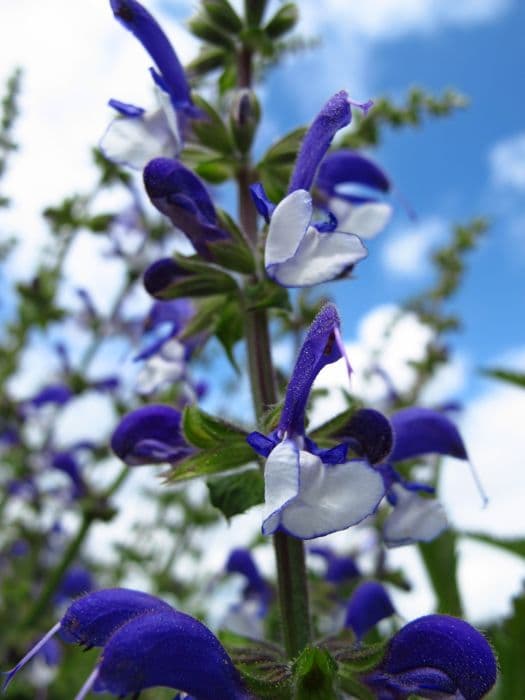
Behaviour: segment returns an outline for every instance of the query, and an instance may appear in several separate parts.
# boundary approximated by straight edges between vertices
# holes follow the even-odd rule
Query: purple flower
[[[63,384],[51,384],[40,390],[37,394],[27,401],[25,402],[25,406],[33,408],[39,408],[48,405],[64,406],[73,396],[73,392],[69,387]]]
[[[497,668],[494,653],[485,638],[474,628],[462,620],[445,615],[429,615],[413,621],[397,632],[389,642],[385,656],[378,668],[363,678],[366,683],[381,700],[405,700],[413,695],[425,698],[461,698],[465,700],[481,700],[496,682]]]
[[[67,601],[68,602],[77,597],[85,594],[91,591],[93,587],[93,578],[90,572],[82,566],[77,565],[71,567],[64,575],[56,592],[54,600],[55,604],[60,604]]]
[[[235,667],[217,638],[199,621],[174,609],[162,600],[147,594],[125,589],[109,589],[89,594],[73,602],[63,617],[7,676],[4,689],[17,671],[45,646],[57,631],[68,641],[76,642],[88,647],[101,646],[103,651],[98,663],[78,694],[75,700],[83,700],[91,690],[108,692],[119,697],[138,693],[143,689],[160,686],[182,690],[195,696],[196,700],[248,700]]]
[[[180,162],[166,158],[157,158],[148,163],[144,171],[144,183],[148,196],[156,208],[171,220],[174,226],[184,232],[200,256],[211,260],[213,256],[208,246],[212,243],[228,241],[231,236],[219,227],[214,205],[206,188],[200,179]]]
[[[320,556],[326,561],[326,570],[323,578],[330,583],[337,584],[345,583],[344,582],[361,576],[361,572],[354,559],[349,556],[340,556],[334,552],[331,548],[324,546],[316,546],[309,549],[310,553]]]
[[[386,174],[371,160],[352,150],[343,149],[327,155],[321,163],[315,183],[314,202],[320,209],[324,208],[336,217],[339,229],[357,234],[362,239],[372,238],[385,228],[389,221],[392,213],[392,207],[383,200],[391,189],[391,184]]]
[[[364,581],[353,592],[347,605],[344,626],[352,629],[357,639],[360,640],[380,621],[392,615],[396,612],[392,602],[385,588],[378,581]]]
[[[188,456],[193,450],[186,442],[181,431],[181,413],[172,407],[161,405],[150,405],[135,410],[125,416],[114,431],[111,440],[111,448],[115,454],[127,464],[131,466],[169,462],[174,463]]]
[[[422,541],[430,541],[439,535],[448,525],[444,510],[437,500],[419,495],[422,491],[433,495],[434,487],[404,479],[395,469],[397,462],[430,454],[440,454],[468,461],[468,456],[462,439],[454,423],[444,414],[427,408],[411,407],[396,412],[389,420],[376,410],[368,409],[357,412],[342,433],[352,448],[370,460],[382,474],[389,502],[395,508],[384,522],[384,538],[387,545],[392,547]],[[485,499],[479,480],[473,471],[478,487]]]
[[[165,154],[177,155],[182,147],[181,132],[184,128],[187,116],[195,116],[196,111],[191,100],[190,89],[182,66],[173,48],[160,26],[148,11],[135,0],[110,0],[111,5],[115,18],[139,40],[154,62],[157,69],[150,68],[160,109],[149,112],[140,107],[116,100],[110,100],[110,105],[120,114],[111,123],[101,141],[101,148],[107,158],[118,163],[141,169],[154,157]]]
[[[301,539],[309,539],[347,528],[359,522],[375,511],[384,494],[383,481],[380,474],[370,466],[366,459],[346,460],[347,445],[343,443],[327,450],[320,449],[314,442],[305,436],[305,414],[308,397],[314,380],[323,367],[345,356],[339,328],[340,322],[334,305],[327,305],[318,314],[307,333],[290,380],[278,426],[268,437],[256,432],[250,434],[248,441],[255,451],[267,458],[265,469],[265,507],[262,532],[268,535],[281,529]]]
[[[179,337],[190,319],[194,316],[196,309],[189,299],[178,299],[173,301],[159,301],[154,304],[143,326],[148,331],[146,346],[135,359],[144,363],[137,379],[137,389],[139,393],[149,395],[168,384],[178,383],[184,399],[188,402],[194,402],[199,394],[191,381],[188,370],[188,363],[195,348],[204,337],[200,334],[192,338],[183,338]]]
[[[66,642],[75,642],[88,648],[104,646],[114,631],[120,627],[123,623],[135,616],[159,609],[172,609],[167,604],[151,595],[136,591],[125,589],[106,589],[92,593],[73,602],[68,608],[60,621],[51,628],[44,636],[23,658],[14,668],[7,672],[3,688],[5,690],[13,678],[24,665],[28,662],[58,633]]]
[[[371,205],[368,199],[360,204],[368,206],[350,221],[352,229],[341,229],[337,217],[318,195],[316,201],[325,217],[324,221],[314,221],[314,201],[310,192],[321,164],[337,131],[350,123],[352,103],[367,112],[372,103],[357,104],[350,101],[346,92],[342,91],[335,94],[324,106],[306,133],[290,181],[287,196],[275,207],[267,198],[260,183],[252,188],[252,194],[257,210],[270,222],[265,250],[265,268],[270,278],[286,287],[301,287],[310,286],[342,277],[368,254],[357,233],[369,237],[383,228],[390,215],[390,208],[387,204]],[[372,168],[371,162],[359,156],[359,161],[353,159],[345,175],[344,164],[340,158],[336,164],[329,155],[328,166],[320,173],[320,193],[326,198],[335,193],[338,186],[349,181],[358,185],[370,185]]]
[[[220,626],[242,636],[260,639],[264,638],[264,622],[272,596],[272,590],[261,575],[250,551],[244,548],[236,548],[230,552],[225,568],[228,573],[237,573],[244,577],[245,583],[242,593],[242,601],[231,606]]]

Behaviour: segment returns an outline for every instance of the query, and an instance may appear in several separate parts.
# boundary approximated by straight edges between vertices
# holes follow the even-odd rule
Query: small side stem
[[[46,610],[65,573],[75,559],[90,528],[93,520],[92,515],[84,514],[81,524],[77,533],[73,540],[71,540],[60,561],[48,578],[45,586],[40,595],[31,608],[26,618],[23,622],[23,626],[29,627],[35,624]]]

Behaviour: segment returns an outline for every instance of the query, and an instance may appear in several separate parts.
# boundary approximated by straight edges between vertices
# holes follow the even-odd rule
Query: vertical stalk
[[[279,531],[273,538],[276,562],[279,597],[283,635],[286,652],[289,658],[295,658],[310,641],[310,625],[307,582],[303,542]],[[271,347],[267,313],[265,309],[247,309],[245,315],[245,330],[250,380],[255,414],[260,427],[262,418],[267,410],[277,402],[277,392],[271,354]],[[251,171],[248,157],[244,164],[239,168],[237,177],[239,220],[246,237],[255,245],[257,241],[257,228],[256,211],[250,196],[249,187],[251,183]],[[238,87],[251,87],[252,73],[252,57],[250,49],[242,48],[238,57]]]

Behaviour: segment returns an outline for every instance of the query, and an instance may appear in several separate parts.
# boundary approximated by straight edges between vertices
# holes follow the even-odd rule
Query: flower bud
[[[253,141],[260,118],[261,109],[257,97],[253,91],[249,89],[241,89],[237,93],[232,104],[230,114],[230,122],[231,128],[236,144],[240,151],[244,153],[248,151]]]

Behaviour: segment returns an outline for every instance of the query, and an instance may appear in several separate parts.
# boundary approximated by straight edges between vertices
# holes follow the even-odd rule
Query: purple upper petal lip
[[[288,193],[300,189],[309,190],[314,180],[317,170],[329,147],[337,131],[349,124],[351,120],[351,108],[346,90],[340,91],[330,98],[316,117],[304,137],[289,184]]]
[[[335,196],[346,198],[344,191],[340,186],[350,183],[369,188],[377,193],[387,193],[391,189],[391,184],[386,174],[374,162],[355,151],[348,149],[344,149],[327,154],[320,166],[316,180],[316,187],[328,197]]]
[[[111,7],[115,16],[125,28],[132,32],[152,58],[160,72],[162,86],[169,94],[174,108],[190,111],[194,110],[191,99],[189,86],[182,66],[172,46],[160,26],[150,13],[136,0],[110,0]]]
[[[332,304],[327,304],[317,315],[309,329],[298,356],[289,384],[278,428],[278,433],[291,435],[295,434],[304,435],[304,416],[309,393],[315,379],[323,367],[340,359],[343,355],[336,336],[340,326],[340,320],[336,307]]]
[[[395,437],[395,443],[388,461],[395,462],[426,454],[434,453],[441,454],[467,460],[468,456],[465,446],[457,428],[447,416],[442,413],[431,409],[419,407],[410,407],[399,411],[394,414],[390,418]]]

